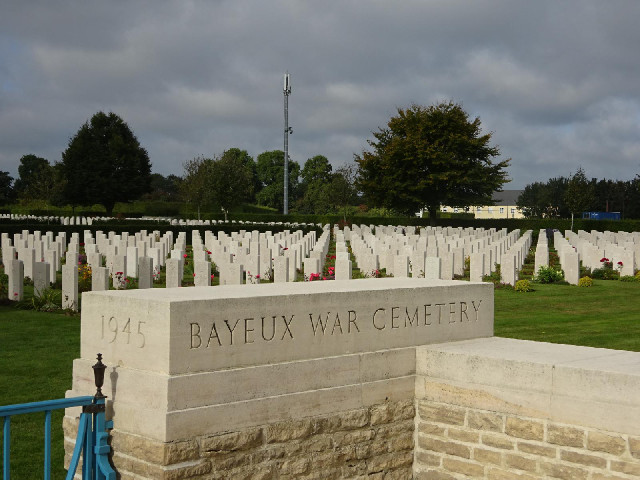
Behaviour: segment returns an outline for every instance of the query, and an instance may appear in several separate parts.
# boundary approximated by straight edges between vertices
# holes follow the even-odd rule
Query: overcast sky
[[[588,177],[628,180],[640,172],[640,1],[636,0],[518,0],[276,1],[252,0],[212,1],[41,1],[3,0],[0,12],[0,168],[16,177],[20,156],[30,153],[58,162],[70,139],[96,111],[114,112],[126,121],[150,156],[154,173],[182,175],[182,162],[197,155],[214,156],[231,147],[246,149],[254,158],[265,150],[283,149],[283,72],[290,71],[293,89],[289,100],[290,156],[302,165],[307,158],[322,153],[336,167],[349,162],[366,147],[372,132],[385,125],[398,107],[452,100],[461,104],[471,117],[480,117],[485,132],[493,132],[493,142],[501,148],[501,159],[512,158],[509,174],[513,181],[504,188],[522,188],[529,183],[561,175],[568,176],[582,165]]]

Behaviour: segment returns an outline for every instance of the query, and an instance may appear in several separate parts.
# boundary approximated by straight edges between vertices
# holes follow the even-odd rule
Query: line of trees
[[[281,150],[267,151],[258,155],[256,161],[244,150],[232,148],[213,158],[197,157],[183,163],[184,175],[180,178],[177,190],[184,200],[194,205],[198,211],[204,206],[222,209],[225,215],[243,203],[252,203],[272,208],[279,212],[283,210],[284,178],[284,154]],[[360,200],[355,185],[354,166],[345,166],[334,171],[327,158],[319,154],[307,160],[302,169],[296,161],[289,161],[289,180],[288,191],[291,212],[306,213],[338,213],[348,206],[356,204]]]
[[[527,218],[566,218],[574,216],[579,216],[586,211],[620,212],[622,218],[632,219],[640,217],[640,174],[631,180],[588,179],[583,169],[579,168],[574,174],[568,177],[554,177],[545,182],[535,182],[527,185],[517,200],[517,204]]]
[[[183,162],[183,176],[151,174],[151,163],[147,153],[126,123],[114,113],[97,112],[71,139],[59,162],[52,164],[46,159],[32,154],[24,155],[20,160],[18,169],[19,177],[15,180],[6,172],[0,172],[0,206],[18,201],[42,208],[47,204],[59,206],[77,206],[102,204],[110,215],[116,202],[128,202],[133,200],[183,202],[191,203],[199,210],[204,207],[209,211],[222,211],[226,215],[242,203],[258,204],[282,212],[284,184],[284,153],[279,150],[263,152],[254,160],[244,149],[231,148],[211,158],[202,156]],[[355,185],[355,167],[346,166],[334,171],[326,156],[318,155],[307,160],[302,169],[296,161],[289,161],[289,200],[291,212],[308,213],[337,213],[344,207],[358,204],[359,198]]]

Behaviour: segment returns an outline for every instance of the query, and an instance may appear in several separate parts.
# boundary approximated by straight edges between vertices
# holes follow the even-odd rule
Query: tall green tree
[[[13,184],[14,180],[10,175],[9,172],[4,171],[0,171],[0,205],[4,205],[11,202],[13,200],[14,196]]]
[[[254,163],[250,156],[244,151],[237,149],[225,150],[222,155],[213,162],[212,169],[212,174],[209,178],[207,185],[211,193],[212,198],[212,202],[222,210],[227,222],[229,212],[242,203],[251,200],[254,195]]]
[[[258,177],[256,163],[246,150],[242,150],[236,147],[225,150],[220,159],[229,159],[233,158],[238,160],[244,168],[249,172],[250,180],[250,196],[245,199],[250,202],[255,201],[255,196],[261,188],[261,184]]]
[[[279,150],[262,152],[257,158],[257,174],[261,185],[261,189],[256,196],[257,202],[261,205],[268,206],[282,211],[284,206],[284,152]],[[289,203],[292,204],[298,199],[299,185],[300,165],[296,162],[290,160],[288,164],[289,170],[289,183],[288,187],[289,199]]]
[[[181,178],[175,175],[171,174],[166,177],[158,173],[151,174],[150,187],[150,191],[142,197],[143,199],[151,201],[169,201],[171,202],[179,200],[179,189],[181,181]]]
[[[571,230],[573,230],[574,215],[579,214],[588,209],[589,209],[595,198],[595,192],[594,187],[588,180],[582,167],[579,167],[575,174],[569,179],[565,195],[565,201],[569,211],[571,214]]]
[[[33,198],[42,199],[39,195],[34,197],[42,188],[40,184],[50,176],[51,165],[47,159],[31,154],[25,154],[20,159],[20,163],[18,167],[18,172],[19,176],[15,183],[14,188],[17,195],[22,197],[25,196]]]
[[[183,162],[184,173],[180,185],[180,192],[185,203],[191,203],[196,205],[197,209],[198,221],[200,218],[201,207],[212,203],[212,197],[209,185],[213,174],[213,159],[198,156],[193,159]]]
[[[358,187],[363,193],[367,202],[374,206],[390,208],[409,215],[414,214],[422,208],[427,208],[433,224],[440,205],[444,204],[457,207],[492,203],[492,193],[500,190],[508,180],[506,169],[510,160],[492,162],[500,153],[499,148],[490,145],[492,133],[482,134],[480,119],[470,120],[461,105],[451,102],[428,106],[413,105],[406,109],[399,108],[396,116],[392,117],[386,126],[373,133],[375,139],[368,142],[372,149],[354,157],[359,167]]]
[[[301,170],[300,196],[298,204],[298,211],[305,213],[311,213],[322,214],[329,213],[332,209],[333,204],[330,189],[330,184],[333,179],[332,167],[327,158],[321,155],[317,155],[308,159]]]
[[[137,199],[150,190],[151,172],[151,165],[147,152],[140,144],[128,125],[115,113],[97,112],[89,121],[84,124],[70,141],[68,147],[62,155],[62,169],[66,183],[63,193],[65,200],[73,206],[98,203],[104,206],[108,214],[112,213],[115,202],[127,202]]]

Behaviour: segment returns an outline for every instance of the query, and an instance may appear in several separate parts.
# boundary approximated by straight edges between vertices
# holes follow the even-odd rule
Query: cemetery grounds
[[[640,282],[622,282],[618,280],[594,280],[591,287],[583,288],[563,283],[542,284],[532,281],[533,291],[524,293],[503,285],[488,276],[485,280],[495,282],[495,335],[508,338],[623,350],[640,351]],[[22,403],[63,397],[71,385],[72,361],[80,356],[80,314],[67,311],[48,312],[34,310],[33,287],[27,284],[24,291],[25,299],[17,305],[0,304],[0,405]],[[11,465],[13,478],[42,478],[43,451],[41,414],[17,416],[12,422],[13,429]],[[66,474],[62,464],[63,453],[63,429],[52,429],[52,443],[55,447],[52,460],[52,479],[64,478]],[[525,262],[520,277],[532,279],[530,263]],[[183,285],[193,285],[192,270],[186,268]],[[63,412],[55,411],[52,420],[54,425],[61,425]],[[164,274],[154,283],[154,287],[163,287]],[[354,264],[353,279],[363,277]],[[335,254],[335,246],[331,245],[328,258]],[[218,284],[216,277],[212,285]]]

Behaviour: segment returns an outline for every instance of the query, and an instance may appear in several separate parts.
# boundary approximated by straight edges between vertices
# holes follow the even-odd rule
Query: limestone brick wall
[[[372,480],[412,479],[414,457],[415,408],[413,400],[384,403],[334,414],[281,422],[168,443],[159,442],[115,430],[111,432],[114,464],[122,480],[158,479],[167,480],[192,479],[351,479],[366,478]],[[67,416],[65,422],[66,463],[70,458],[77,425]]]
[[[417,429],[415,479],[426,479],[448,480],[472,478],[483,478],[495,480],[530,480],[548,478],[572,480],[625,480],[640,477],[640,437],[581,426],[561,423],[545,419],[453,405],[426,400],[420,400],[417,405],[416,425]]]

